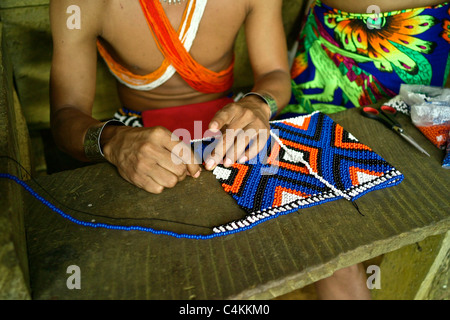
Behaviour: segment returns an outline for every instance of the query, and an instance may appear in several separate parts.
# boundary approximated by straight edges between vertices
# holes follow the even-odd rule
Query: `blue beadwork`
[[[139,226],[127,226],[81,221],[69,215],[42,197],[27,184],[16,176],[0,173],[0,178],[9,179],[17,183],[43,204],[64,218],[84,227],[126,231],[138,231],[178,238],[205,240],[229,235],[248,230],[264,222],[302,209],[343,198],[352,201],[371,191],[397,185],[403,180],[403,175],[374,152],[336,124],[326,115],[317,112],[311,115],[271,123],[271,127],[276,134],[276,144],[270,138],[267,144],[268,149],[262,151],[256,163],[250,161],[245,164],[235,164],[231,169],[219,165],[214,172],[226,190],[247,213],[246,217],[212,229],[213,233],[206,235],[185,234]],[[267,162],[263,155],[271,157],[277,151],[278,170],[276,174],[268,175],[261,175],[262,170],[270,171],[275,167]],[[353,169],[361,173],[366,172],[378,175],[366,181],[356,183],[352,180],[357,174],[350,175]],[[214,140],[192,142],[195,152],[202,153]],[[283,201],[283,193],[278,192],[280,188],[295,196],[293,200],[276,204],[277,196]],[[228,177],[218,174],[217,170],[230,170]],[[245,170],[245,174],[240,176],[242,181],[235,182],[241,170]],[[297,196],[301,193],[308,194],[308,196]],[[228,188],[233,184],[237,184],[234,188]],[[312,163],[317,172],[311,167]],[[274,148],[277,143],[279,148]]]

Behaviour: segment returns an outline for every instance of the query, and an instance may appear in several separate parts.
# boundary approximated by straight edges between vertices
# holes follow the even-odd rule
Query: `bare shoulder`
[[[108,0],[95,1],[89,0],[50,0],[50,17],[52,32],[55,35],[61,35],[72,30],[77,30],[78,34],[97,36],[101,33],[102,27],[102,23],[110,5]]]

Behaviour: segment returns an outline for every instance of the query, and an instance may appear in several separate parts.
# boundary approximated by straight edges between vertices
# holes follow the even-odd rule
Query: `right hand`
[[[151,193],[159,194],[166,188],[172,188],[180,181],[184,180],[187,175],[198,178],[201,171],[200,165],[196,163],[193,151],[188,145],[173,137],[171,132],[167,129],[163,127],[142,128],[120,127],[116,127],[113,135],[103,146],[103,152],[107,160],[117,167],[119,173],[124,179],[137,186]],[[181,148],[182,152],[178,152]]]

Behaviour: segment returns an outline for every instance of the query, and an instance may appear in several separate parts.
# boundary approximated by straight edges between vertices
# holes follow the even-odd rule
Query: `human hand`
[[[212,120],[209,126],[209,130],[213,132],[221,131],[222,133],[214,150],[205,158],[205,166],[207,170],[213,170],[217,165],[222,163],[226,167],[230,167],[233,163],[238,162],[243,163],[257,156],[264,147],[269,136],[270,130],[269,122],[271,115],[270,107],[261,99],[256,96],[249,96],[237,102],[229,104],[219,111]]]
[[[172,188],[180,181],[184,180],[187,175],[197,178],[200,176],[201,169],[195,158],[194,154],[189,145],[182,142],[168,130],[162,127],[142,128],[118,127],[112,129],[116,130],[109,140],[103,145],[103,152],[107,160],[117,167],[119,174],[127,181],[151,193],[159,194],[166,188]]]

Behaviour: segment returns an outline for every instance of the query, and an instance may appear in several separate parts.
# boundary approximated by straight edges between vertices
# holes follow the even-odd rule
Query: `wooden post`
[[[30,299],[27,251],[24,222],[22,188],[6,179],[0,179],[0,189],[2,193],[0,200],[0,300],[7,299]],[[2,26],[0,22],[0,60],[1,64],[0,73],[0,156],[7,156],[15,159],[25,165],[27,170],[31,169],[29,153],[29,144],[27,128],[19,107],[14,105],[14,96],[12,82],[12,68],[5,54],[4,45],[2,41]],[[10,160],[3,157],[0,160],[0,172],[12,174],[22,179],[27,177],[26,173]]]
[[[444,234],[429,237],[418,243],[404,247],[398,250],[385,254],[382,262],[380,266],[381,274],[381,289],[372,291],[374,299],[379,300],[429,300],[433,300],[448,299],[450,295],[448,288],[450,276],[449,259],[450,261],[450,231]]]

